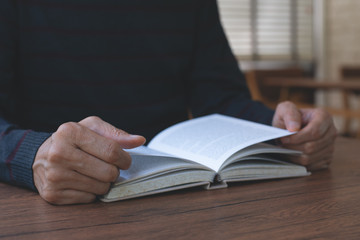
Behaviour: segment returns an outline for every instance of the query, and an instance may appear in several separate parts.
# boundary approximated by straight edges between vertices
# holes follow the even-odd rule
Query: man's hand
[[[120,130],[96,117],[89,117],[77,123],[71,122],[62,124],[55,133],[42,144],[36,155],[33,166],[34,182],[42,198],[53,204],[62,204],[87,203],[93,201],[97,195],[105,194],[109,189],[110,185],[119,177],[119,169],[128,169],[131,163],[131,156],[121,149],[133,148],[144,144],[146,138],[136,135],[132,135]]]
[[[292,102],[282,102],[277,106],[272,125],[281,128],[291,131],[298,131],[296,134],[282,138],[281,142],[284,147],[301,151],[304,153],[300,157],[292,159],[293,161],[305,166],[310,170],[317,170],[327,168],[331,162],[334,149],[334,143],[337,135],[337,131],[335,127],[331,116],[326,111],[319,109],[298,109]]]

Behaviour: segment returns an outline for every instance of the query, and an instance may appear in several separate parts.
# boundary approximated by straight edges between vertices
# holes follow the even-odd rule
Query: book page
[[[253,144],[293,134],[286,130],[280,129],[265,125],[251,122],[231,117],[218,114],[211,115],[190,120],[177,124],[161,132],[149,143],[148,147],[160,151],[177,156],[182,158],[189,159],[209,167],[217,172],[225,160],[237,151]]]
[[[141,146],[136,148],[126,150],[132,158],[132,163],[129,169],[125,170],[121,170],[121,173],[119,177],[116,182],[119,183],[131,182],[141,180],[141,181],[158,176],[166,174],[172,172],[176,172],[189,169],[193,170],[200,169],[209,171],[209,169],[204,166],[197,164],[192,161],[189,161],[182,159],[160,152],[150,149],[144,146]]]
[[[272,145],[267,143],[258,143],[251,145],[235,153],[228,158],[222,165],[220,170],[226,167],[230,164],[234,164],[236,162],[242,161],[254,156],[258,157],[260,153],[262,155],[265,154],[277,154],[278,157],[282,155],[284,156],[288,156],[292,155],[293,156],[297,156],[301,155],[302,151],[293,150],[277,146]],[[275,159],[271,159],[271,161],[276,161]],[[284,161],[279,161],[282,162]]]

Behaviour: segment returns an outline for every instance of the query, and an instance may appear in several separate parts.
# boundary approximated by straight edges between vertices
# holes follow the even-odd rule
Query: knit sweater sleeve
[[[220,22],[216,0],[204,0],[199,8],[196,35],[196,47],[195,54],[193,58],[193,70],[190,78],[189,85],[192,85],[187,89],[192,89],[190,96],[191,101],[190,104],[193,115],[198,116],[216,112],[270,125],[273,117],[274,111],[268,108],[259,102],[253,101],[251,99],[244,76],[239,69],[237,61],[233,55],[228,43]]]
[[[42,133],[24,129],[20,129],[9,121],[14,110],[14,105],[12,100],[14,95],[14,82],[16,78],[15,70],[17,37],[16,6],[15,1],[9,0],[3,0],[0,5],[0,94],[0,181],[6,182],[30,188],[35,190],[33,179],[32,166],[35,155],[40,145],[49,137],[50,133]]]

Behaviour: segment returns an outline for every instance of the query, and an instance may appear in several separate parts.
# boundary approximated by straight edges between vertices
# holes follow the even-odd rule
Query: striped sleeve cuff
[[[24,135],[12,160],[10,166],[11,175],[10,177],[12,182],[16,184],[36,191],[36,188],[34,184],[32,167],[34,160],[36,154],[38,149],[41,145],[51,134],[49,133],[43,133],[37,132],[29,131],[24,133]]]

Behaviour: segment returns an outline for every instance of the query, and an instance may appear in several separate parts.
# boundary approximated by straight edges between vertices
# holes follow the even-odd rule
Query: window
[[[313,62],[313,0],[218,0],[221,19],[224,29],[234,53],[238,60],[249,60],[253,61],[264,60],[280,60],[300,62]]]

